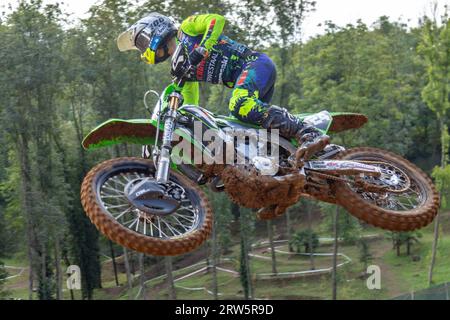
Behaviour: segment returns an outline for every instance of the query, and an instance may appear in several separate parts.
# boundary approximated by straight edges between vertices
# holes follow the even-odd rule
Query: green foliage
[[[450,20],[447,14],[442,17],[441,27],[436,22],[426,18],[423,29],[421,42],[418,48],[424,59],[427,67],[428,83],[423,89],[422,96],[427,105],[437,114],[439,118],[443,118],[450,107],[450,101],[448,95],[450,91],[450,82],[449,78],[450,68]]]
[[[417,29],[409,30],[402,24],[382,16],[372,28],[361,22],[343,27],[327,22],[327,33],[304,43],[300,42],[302,22],[306,14],[314,9],[315,1],[246,0],[238,2],[234,1],[206,0],[193,2],[184,0],[146,1],[139,5],[130,0],[102,0],[92,6],[86,19],[72,25],[65,24],[66,17],[58,5],[47,5],[41,0],[20,1],[15,11],[0,19],[0,178],[0,257],[18,253],[29,258],[29,266],[33,269],[39,298],[54,299],[56,287],[56,244],[60,245],[64,264],[77,264],[82,268],[82,298],[92,300],[94,289],[101,286],[100,253],[106,244],[99,241],[99,234],[84,213],[79,200],[79,188],[83,177],[93,164],[112,156],[135,155],[137,150],[127,145],[86,154],[81,145],[84,135],[100,122],[110,118],[147,118],[141,99],[147,89],[160,91],[170,82],[169,62],[150,67],[139,61],[138,52],[118,52],[115,42],[117,35],[146,12],[157,11],[171,15],[179,22],[193,13],[218,12],[228,17],[224,32],[232,38],[270,54],[279,70],[273,102],[298,112],[326,110],[360,112],[369,116],[370,123],[357,132],[350,132],[333,137],[335,143],[342,143],[349,147],[357,145],[371,145],[392,150],[418,161],[423,168],[432,169],[437,163],[438,154],[448,155],[449,29],[447,16],[439,26],[429,19]],[[254,214],[244,209],[237,213],[230,209],[228,197],[214,194],[210,196],[214,206],[219,245],[222,255],[231,245],[230,220],[239,217],[241,224],[241,281],[250,295],[250,267],[246,258],[255,228]],[[229,113],[227,106],[231,91],[225,87],[201,84],[201,105],[221,114]],[[355,218],[341,214],[339,220],[339,236],[347,243],[357,243],[361,227]],[[441,192],[443,207],[448,207],[449,168],[443,166],[432,174]],[[325,214],[324,228],[331,233],[335,206],[323,205],[322,210]],[[368,246],[360,244],[361,259],[369,261]],[[315,233],[301,235],[302,239],[316,238]],[[414,236],[399,242],[412,244]],[[437,150],[439,138],[443,147]]]
[[[364,266],[364,272],[366,272],[368,264],[373,260],[373,256],[370,252],[369,243],[366,238],[362,237],[358,240],[357,245],[359,249],[359,260]]]
[[[304,252],[307,253],[315,252],[315,250],[318,246],[319,244],[319,240],[318,236],[313,230],[307,229],[306,230],[300,231],[293,234],[291,240],[290,238],[289,242],[292,246],[296,248],[296,252],[300,253],[302,247],[304,248]]]
[[[338,225],[338,237],[342,239],[346,244],[352,244],[356,243],[360,236],[362,228],[358,220],[349,214],[341,211],[341,214],[339,214]],[[330,234],[333,232],[334,221],[334,217],[336,210],[336,206],[325,203],[319,203],[321,210],[325,214],[323,224],[324,230]]]
[[[214,221],[218,239],[219,250],[219,254],[222,253],[224,254],[227,253],[232,244],[231,234],[230,227],[230,223],[232,219],[231,209],[229,205],[229,201],[227,197],[224,193],[216,193],[210,192],[208,197],[211,201],[214,208]]]
[[[391,239],[393,245],[393,249],[395,249],[397,253],[397,256],[400,256],[401,252],[401,247],[405,245],[406,247],[406,255],[410,255],[410,249],[413,244],[417,244],[420,240],[418,239],[422,238],[422,233],[418,231],[415,231],[411,232],[390,232],[386,235]]]
[[[0,261],[0,300],[4,299],[8,294],[8,293],[4,288],[4,286],[5,280],[8,275],[4,267],[4,265],[2,261]]]
[[[445,167],[448,161],[448,155],[450,147],[450,140],[448,130],[448,126],[446,121],[448,112],[450,109],[450,21],[447,12],[443,15],[440,27],[435,20],[426,19],[424,25],[422,32],[422,38],[418,50],[423,58],[427,73],[427,83],[422,92],[422,98],[428,106],[436,115],[440,122],[441,140],[441,166]]]
[[[248,262],[248,257],[247,259],[248,252],[246,246],[245,240],[241,237],[240,246],[240,259],[239,270],[240,280],[244,293],[244,295],[247,299],[250,295],[250,287],[249,289],[251,278],[250,280],[248,269],[249,269]]]
[[[415,122],[418,118],[418,113],[424,108],[420,95],[421,81],[421,66],[416,60],[416,52],[410,48],[416,47],[417,39],[413,34],[409,33],[403,24],[390,22],[386,17],[381,17],[372,30],[360,21],[357,25],[350,25],[340,28],[331,23],[327,23],[328,31],[324,36],[314,38],[299,49],[292,59],[292,70],[297,73],[296,83],[298,90],[290,92],[289,104],[296,111],[318,111],[322,110],[359,112],[368,115],[370,122],[356,133],[352,131],[341,136],[343,142],[348,145],[370,145],[383,147],[404,155],[414,143],[412,137],[415,131]]]
[[[441,208],[445,210],[450,208],[450,165],[446,165],[444,168],[440,167],[435,167],[432,173],[433,178],[435,179],[435,183],[438,190],[440,192]]]
[[[240,252],[239,267],[240,279],[243,289],[245,298],[248,299],[252,294],[251,281],[251,269],[249,261],[249,253],[251,249],[252,237],[253,232],[255,227],[255,219],[254,214],[247,209],[238,207],[234,202],[232,205],[232,210],[239,213],[240,227]]]

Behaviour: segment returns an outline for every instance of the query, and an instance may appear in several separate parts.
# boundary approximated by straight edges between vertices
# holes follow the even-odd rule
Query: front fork
[[[172,92],[169,97],[168,110],[165,116],[164,130],[163,137],[162,145],[160,153],[158,157],[158,163],[156,175],[156,181],[161,184],[167,183],[169,174],[170,160],[171,151],[172,147],[171,144],[173,137],[173,133],[175,129],[176,122],[177,110],[179,105],[182,100],[182,95],[176,92]]]

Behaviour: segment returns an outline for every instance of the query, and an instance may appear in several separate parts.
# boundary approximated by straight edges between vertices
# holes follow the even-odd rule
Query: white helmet
[[[147,64],[155,64],[164,61],[169,57],[167,44],[170,39],[176,35],[177,29],[173,21],[169,18],[156,12],[152,12],[129,27],[125,32],[121,33],[117,39],[117,44],[120,51],[135,50],[139,50],[141,53],[141,57]],[[159,58],[155,55],[158,48],[164,48],[164,56]]]

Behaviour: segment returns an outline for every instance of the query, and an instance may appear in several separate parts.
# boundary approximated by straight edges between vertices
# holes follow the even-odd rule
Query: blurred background
[[[4,299],[368,299],[416,298],[448,299],[447,283],[450,279],[450,198],[449,139],[448,127],[450,116],[450,28],[447,1],[256,0],[226,1],[151,0],[147,1],[115,0],[51,1],[29,0],[1,4],[0,10],[0,297]],[[195,252],[172,258],[145,256],[117,246],[100,235],[84,214],[79,199],[80,184],[87,171],[95,164],[110,157],[140,155],[140,146],[124,145],[88,153],[80,147],[83,137],[98,124],[110,118],[148,118],[142,102],[143,94],[149,89],[160,91],[170,83],[169,63],[147,67],[136,52],[119,53],[114,40],[126,27],[150,11],[167,14],[179,22],[190,15],[200,13],[219,13],[227,18],[224,34],[268,54],[277,66],[278,77],[273,102],[294,112],[345,111],[365,113],[370,122],[361,129],[336,135],[333,140],[346,146],[373,146],[393,151],[405,157],[433,176],[442,196],[441,212],[437,221],[419,232],[389,233],[366,225],[334,207],[303,200],[282,217],[270,222],[256,220],[254,212],[234,205],[222,194],[211,194],[216,220],[214,237]],[[202,83],[200,105],[216,113],[227,114],[231,89]],[[68,265],[79,265],[81,272],[81,290],[70,290],[66,285]],[[368,264],[381,267],[381,289],[369,290],[366,285]]]

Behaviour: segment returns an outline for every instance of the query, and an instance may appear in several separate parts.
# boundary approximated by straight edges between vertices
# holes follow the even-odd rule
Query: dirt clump
[[[236,166],[227,166],[221,174],[221,178],[224,184],[226,192],[233,201],[241,206],[254,209],[258,209],[274,205],[281,207],[288,207],[296,203],[299,199],[305,184],[305,179],[298,171],[294,170],[283,176],[268,176],[259,174],[255,168],[242,165]]]

